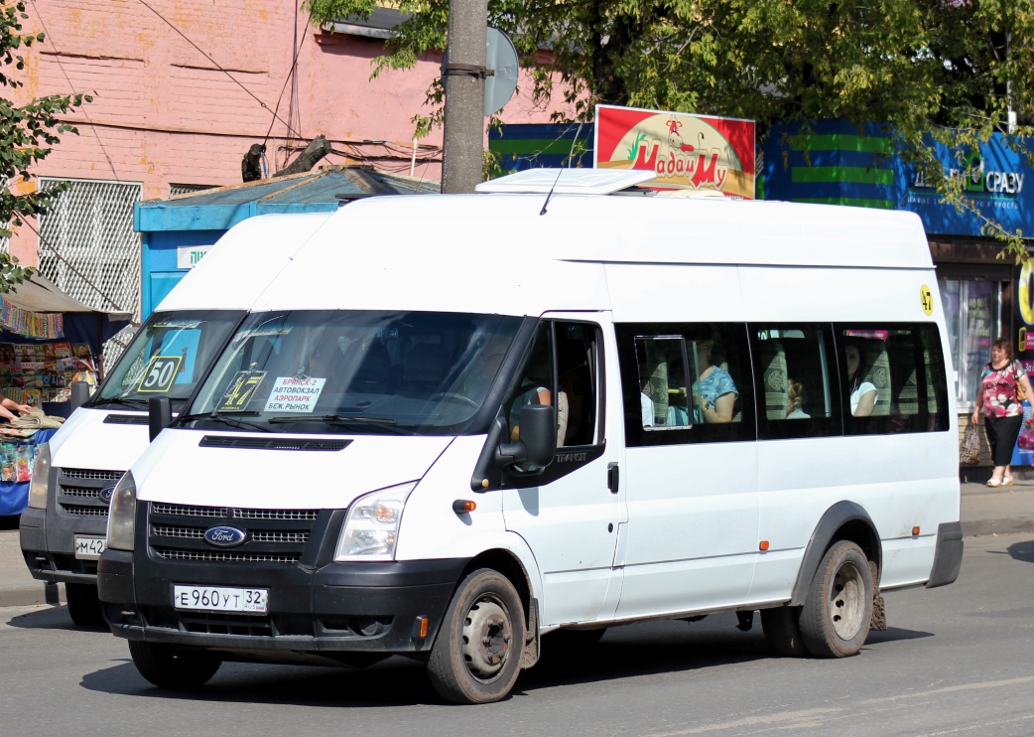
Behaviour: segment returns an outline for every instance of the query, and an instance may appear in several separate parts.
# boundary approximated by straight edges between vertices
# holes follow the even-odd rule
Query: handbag
[[[1014,376],[1016,376],[1016,395],[1017,401],[1020,405],[1027,399],[1025,390],[1024,390],[1023,386],[1019,380],[1018,373],[1016,369],[1015,361],[1013,365]]]
[[[966,429],[962,440],[960,444],[960,462],[963,464],[972,465],[978,463],[980,458],[980,441],[979,426],[974,424],[969,424]]]

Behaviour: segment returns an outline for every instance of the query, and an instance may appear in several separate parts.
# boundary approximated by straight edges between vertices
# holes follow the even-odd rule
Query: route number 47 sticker
[[[172,387],[183,360],[182,356],[159,356],[152,357],[137,390],[140,393],[167,393]]]

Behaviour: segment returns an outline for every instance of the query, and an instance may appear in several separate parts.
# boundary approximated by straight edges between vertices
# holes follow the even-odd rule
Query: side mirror
[[[537,467],[544,468],[554,461],[557,445],[557,422],[556,411],[552,406],[544,405],[527,405],[520,410],[520,440],[526,448],[526,457],[528,462]]]
[[[519,421],[520,433],[519,439],[514,443],[504,443],[499,445],[495,453],[496,462],[503,466],[525,463],[541,468],[548,466],[555,457],[557,432],[555,408],[547,405],[528,405],[521,408]]]
[[[168,397],[153,397],[148,400],[148,418],[150,441],[152,441],[159,435],[162,430],[170,424],[172,419],[171,410],[171,403]]]
[[[70,414],[80,407],[89,399],[90,393],[88,383],[81,381],[76,381],[71,383],[70,390]]]

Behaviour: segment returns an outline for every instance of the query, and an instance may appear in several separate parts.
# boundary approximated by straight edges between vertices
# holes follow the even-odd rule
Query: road
[[[1011,737],[1034,735],[1034,538],[1029,535],[967,538],[962,574],[957,584],[934,590],[912,589],[886,595],[890,630],[872,635],[860,656],[832,661],[769,658],[759,624],[751,633],[738,633],[730,616],[715,616],[698,623],[664,622],[611,629],[591,650],[562,657],[555,654],[522,675],[510,700],[472,708],[445,705],[435,695],[418,664],[396,657],[364,671],[226,663],[205,690],[193,694],[165,692],[152,687],[137,674],[124,643],[103,631],[74,629],[63,608],[0,608],[0,733],[7,737],[120,735],[344,735],[368,737],[491,735],[704,737],[821,735],[938,737],[944,735]]]

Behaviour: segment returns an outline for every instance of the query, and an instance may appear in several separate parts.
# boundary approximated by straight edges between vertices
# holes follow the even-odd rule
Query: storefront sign
[[[596,107],[594,166],[598,168],[653,170],[658,176],[643,185],[663,190],[712,191],[750,199],[754,199],[755,151],[755,125],[752,121],[600,105]]]
[[[213,245],[205,245],[201,246],[183,246],[177,247],[177,268],[182,269],[190,269],[197,265],[204,256],[212,249]]]

